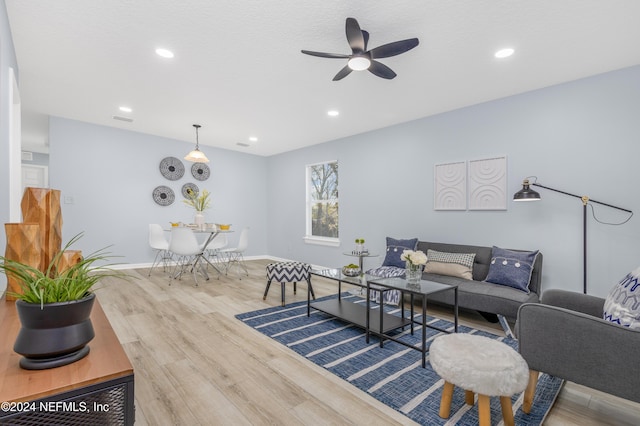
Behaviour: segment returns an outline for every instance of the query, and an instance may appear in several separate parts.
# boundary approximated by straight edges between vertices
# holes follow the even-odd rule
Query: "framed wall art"
[[[466,162],[459,162],[440,164],[434,165],[434,210],[466,210],[467,206],[466,166]]]
[[[469,210],[507,210],[507,160],[505,155],[501,157],[475,160],[468,161],[468,172]]]

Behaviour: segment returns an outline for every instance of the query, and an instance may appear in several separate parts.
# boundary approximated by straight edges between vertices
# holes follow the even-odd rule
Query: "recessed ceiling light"
[[[164,58],[172,58],[174,57],[174,53],[171,51],[167,49],[163,48],[157,48],[155,51],[157,55],[158,55]]]
[[[514,54],[514,49],[512,48],[505,48],[495,52],[494,56],[497,58],[505,58],[509,57]]]
[[[327,112],[328,115],[334,117],[339,115],[339,111],[335,110],[331,110]]]
[[[120,111],[130,113],[132,112],[132,108],[125,106],[120,106],[119,109]]]
[[[254,136],[250,136],[252,137],[249,137],[249,141],[253,142],[257,142],[258,140],[258,138]]]

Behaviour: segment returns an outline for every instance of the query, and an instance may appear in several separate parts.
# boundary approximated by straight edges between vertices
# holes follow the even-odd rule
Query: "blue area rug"
[[[464,391],[456,387],[454,392],[450,419],[442,419],[438,416],[443,382],[427,362],[426,368],[421,368],[421,352],[387,340],[381,349],[378,338],[372,337],[368,345],[365,341],[364,330],[312,309],[311,316],[307,317],[306,302],[298,302],[282,307],[276,307],[235,315],[239,320],[270,337],[350,383],[418,423],[425,425],[478,425],[477,403],[473,406],[466,405]],[[556,398],[563,383],[562,379],[540,373],[532,412],[527,415],[521,411],[523,394],[514,395],[512,399],[515,425],[538,425],[542,423]],[[499,340],[517,349],[517,341],[459,325],[459,332],[476,334]],[[421,327],[416,323],[415,335],[399,330],[396,337],[420,347]],[[491,399],[491,416],[493,425],[503,421],[498,397]],[[446,329],[453,330],[453,323],[428,316],[428,323]],[[428,344],[441,333],[428,328],[427,333]],[[345,293],[342,298],[364,303],[362,298]],[[400,309],[385,306],[385,310],[399,315]]]

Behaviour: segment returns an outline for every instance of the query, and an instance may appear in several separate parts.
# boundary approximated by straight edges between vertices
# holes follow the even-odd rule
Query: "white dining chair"
[[[244,270],[247,276],[249,275],[248,271],[244,263],[243,252],[248,248],[249,227],[246,227],[241,230],[237,247],[223,249],[219,250],[220,255],[226,259],[225,274],[226,275],[231,267],[235,266],[236,267],[239,279],[241,279],[240,269]]]
[[[203,266],[196,261],[203,252],[202,246],[198,241],[193,231],[186,227],[174,227],[171,231],[171,239],[169,245],[169,251],[173,253],[175,257],[175,267],[173,271],[170,275],[169,285],[171,285],[172,280],[181,277],[190,267],[190,272],[192,272],[194,277],[195,285],[198,286],[197,277],[198,268]]]
[[[166,238],[162,227],[158,224],[149,224],[149,244],[152,249],[156,250],[156,255],[148,275],[150,276],[154,268],[162,261],[163,271],[166,272],[169,263],[172,259],[172,255],[169,249],[169,242]]]
[[[210,262],[221,263],[225,260],[222,258],[220,251],[228,246],[228,239],[225,233],[220,233],[210,242],[206,249],[208,258]]]

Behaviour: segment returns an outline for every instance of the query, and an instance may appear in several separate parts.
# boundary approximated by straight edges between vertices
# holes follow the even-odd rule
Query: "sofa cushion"
[[[529,294],[529,283],[538,251],[526,252],[508,250],[493,246],[492,251],[492,257],[488,275],[485,280],[491,283],[503,285],[515,288],[525,292]]]
[[[428,260],[424,268],[424,272],[463,278],[468,280],[472,280],[472,271],[475,255],[475,253],[458,253],[440,252],[435,250],[427,249],[427,256]]]
[[[625,276],[619,283],[612,288],[605,300],[603,312],[603,318],[608,321],[615,323],[628,328],[640,330],[640,267]]]
[[[399,258],[405,249],[412,250],[416,249],[418,238],[410,239],[395,239],[387,236],[386,241],[386,245],[387,245],[385,258],[383,262],[382,266],[394,266],[400,268],[405,268],[405,262]]]
[[[382,266],[377,268],[366,270],[366,274],[384,278],[397,277],[404,277],[405,273],[405,268],[400,268],[393,266]]]

